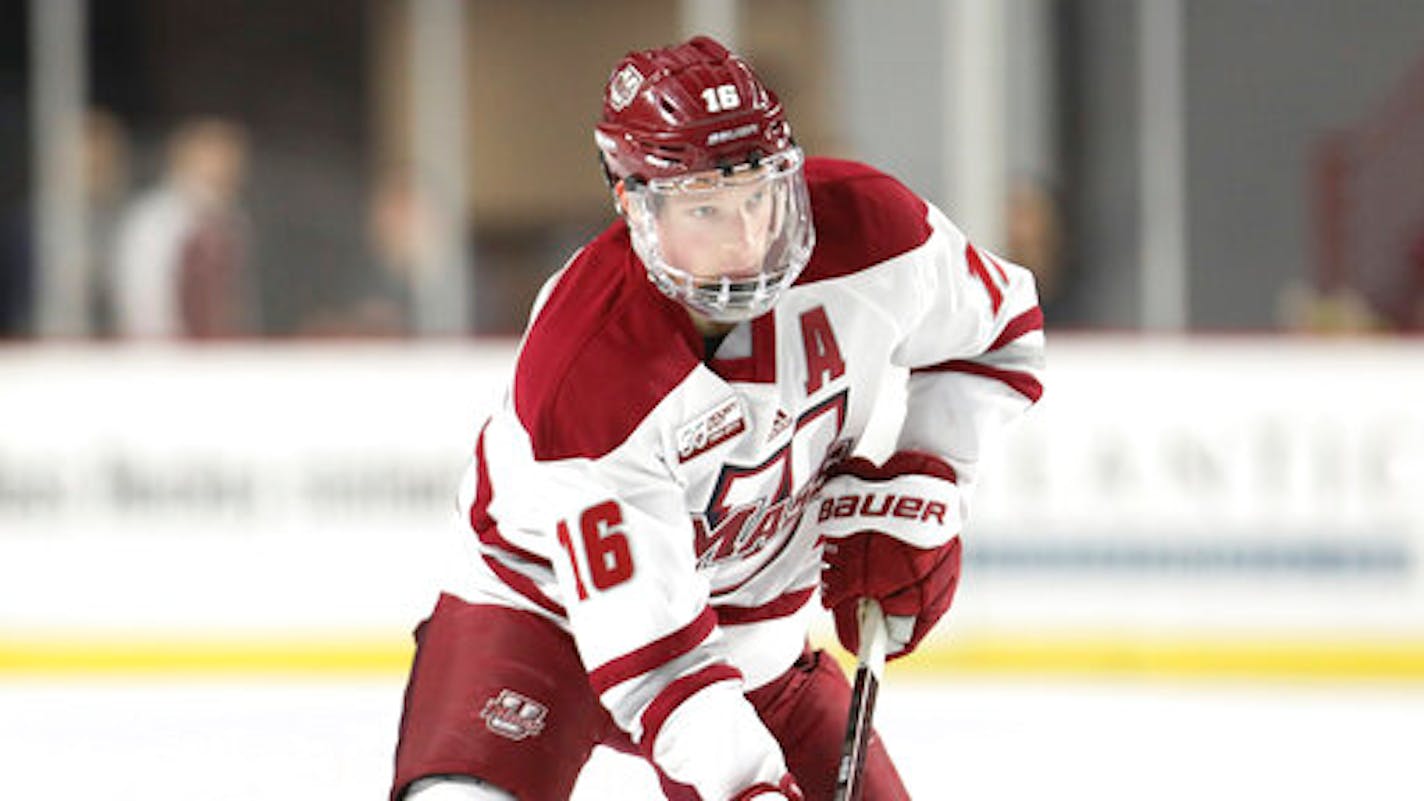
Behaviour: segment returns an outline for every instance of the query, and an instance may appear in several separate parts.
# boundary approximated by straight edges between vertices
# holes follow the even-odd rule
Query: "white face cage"
[[[769,310],[807,264],[815,241],[810,205],[802,168],[805,156],[794,146],[774,155],[725,170],[714,170],[670,178],[626,183],[627,213],[634,248],[654,284],[667,295],[712,322],[734,323],[754,318]],[[744,262],[723,270],[725,260]]]

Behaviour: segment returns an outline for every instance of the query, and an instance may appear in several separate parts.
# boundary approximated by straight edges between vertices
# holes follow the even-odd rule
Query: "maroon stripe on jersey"
[[[619,221],[582,249],[563,272],[526,334],[518,357],[513,385],[513,405],[539,462],[580,457],[598,459],[618,447],[668,394],[700,364],[701,338],[686,311],[655,288],[632,250],[626,225]]]
[[[535,564],[543,568],[552,569],[552,562],[534,553],[508,542],[502,535],[497,526],[492,526],[476,533],[481,544],[502,551],[522,560]]]
[[[734,625],[751,623],[789,616],[802,609],[814,594],[815,586],[787,593],[768,603],[756,606],[743,606],[721,605],[714,606],[719,623],[725,625]]]
[[[505,565],[490,555],[481,553],[481,557],[501,581],[513,590],[547,611],[561,618],[566,618],[566,610],[541,592],[533,580]]]
[[[484,445],[485,432],[488,426],[487,422],[478,435],[475,455],[477,470],[477,491],[469,512],[469,521],[479,540],[482,544],[508,553],[521,559],[538,565],[543,568],[552,569],[552,563],[539,555],[508,542],[499,531],[496,521],[487,511],[492,498],[492,487],[485,458]]]
[[[991,254],[985,253],[984,257],[995,270],[998,274],[1004,284],[1008,284],[1009,280],[1007,273],[999,263]]]
[[[816,241],[810,261],[795,283],[801,285],[852,275],[923,246],[932,234],[926,203],[896,179],[864,164],[815,156],[806,161],[805,172],[811,201]]]
[[[686,676],[681,677],[668,684],[653,700],[644,711],[640,719],[642,731],[638,747],[651,760],[656,737],[667,719],[683,702],[704,688],[721,681],[740,680],[743,676],[737,669],[724,663],[717,663]]]
[[[983,262],[977,249],[971,244],[966,243],[965,256],[970,271],[978,277],[989,293],[992,311],[997,314],[1003,301],[1002,291],[989,274]]]
[[[1036,306],[1011,320],[1000,335],[989,347],[989,351],[997,350],[1031,331],[1043,329],[1044,323],[1044,318],[1040,307]]]
[[[1042,397],[1043,389],[1041,383],[1029,373],[1001,369],[975,362],[962,360],[952,360],[940,364],[914,369],[912,373],[956,372],[975,375],[1000,381],[1033,402],[1037,402]]]
[[[908,450],[896,452],[880,466],[863,457],[852,457],[832,467],[828,472],[828,476],[850,475],[866,481],[889,481],[905,475],[919,475],[937,478],[957,484],[957,474],[952,465],[936,455],[921,451]]]
[[[691,651],[699,645],[712,633],[718,623],[716,615],[710,607],[705,607],[701,613],[685,626],[636,650],[610,661],[590,672],[589,677],[590,683],[597,694],[601,695],[616,685],[653,670]]]
[[[493,524],[493,519],[487,514],[488,506],[492,498],[492,488],[489,482],[489,477],[484,448],[486,431],[489,425],[487,421],[482,427],[477,438],[475,453],[477,472],[477,486],[476,495],[469,511],[469,521],[473,529],[477,532],[482,528]]]

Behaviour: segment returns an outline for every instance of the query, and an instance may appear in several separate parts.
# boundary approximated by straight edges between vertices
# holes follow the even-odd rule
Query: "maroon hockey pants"
[[[565,801],[594,746],[600,744],[631,754],[639,753],[625,733],[618,729],[593,693],[571,639],[555,625],[535,615],[496,606],[471,604],[443,594],[430,618],[416,629],[417,650],[405,698],[391,799],[398,801],[410,783],[424,775],[474,775],[515,794],[520,801]],[[784,675],[746,695],[781,746],[790,768],[811,801],[831,801],[850,696],[850,686],[836,663],[821,652],[806,652]],[[898,801],[909,797],[883,745],[875,735],[866,762],[864,801]],[[668,801],[701,801],[696,791],[659,776]]]

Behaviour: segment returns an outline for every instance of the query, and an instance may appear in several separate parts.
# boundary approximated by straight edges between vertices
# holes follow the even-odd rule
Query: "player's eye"
[[[687,212],[692,218],[700,220],[715,220],[721,211],[716,206],[710,205],[698,205],[689,208]]]

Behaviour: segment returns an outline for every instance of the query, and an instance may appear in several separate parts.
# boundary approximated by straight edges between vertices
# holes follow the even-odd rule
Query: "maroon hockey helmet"
[[[595,138],[611,181],[625,179],[644,180],[739,164],[786,150],[793,145],[781,102],[742,59],[709,37],[699,36],[681,45],[630,53],[615,66],[605,90],[601,122],[597,125]]]
[[[614,68],[605,92],[602,118],[594,137],[619,211],[628,221],[633,247],[656,287],[709,321],[733,323],[763,314],[790,287],[808,261],[815,241],[801,150],[793,144],[780,102],[744,61],[710,38],[699,36],[681,45],[629,54]]]

